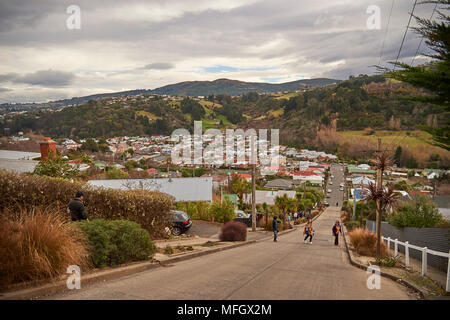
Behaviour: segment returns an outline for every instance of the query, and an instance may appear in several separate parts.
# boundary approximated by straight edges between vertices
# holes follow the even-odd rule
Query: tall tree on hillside
[[[400,68],[398,71],[386,73],[388,77],[411,84],[416,87],[425,89],[431,93],[431,96],[425,96],[415,97],[416,100],[432,103],[441,106],[446,110],[450,110],[450,17],[443,12],[450,10],[450,0],[422,1],[422,3],[432,3],[438,5],[437,11],[437,20],[432,20],[426,19],[415,16],[418,26],[414,30],[425,39],[426,44],[434,53],[425,55],[433,59],[425,65],[413,66],[401,62],[391,63]]]
[[[391,63],[400,69],[394,72],[386,68],[377,67],[387,75],[385,76],[411,84],[415,87],[424,89],[430,94],[411,97],[411,99],[434,104],[439,106],[445,111],[450,111],[450,17],[445,11],[450,11],[450,0],[428,0],[421,3],[436,4],[437,19],[433,20],[427,19],[414,16],[418,25],[414,30],[418,34],[424,38],[427,45],[433,52],[425,55],[432,59],[429,63],[422,65],[414,66],[400,62]],[[443,128],[425,128],[432,134],[436,144],[450,151],[450,128],[447,126]]]

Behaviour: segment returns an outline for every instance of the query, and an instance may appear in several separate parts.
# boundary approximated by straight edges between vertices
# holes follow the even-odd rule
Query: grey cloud
[[[71,84],[75,78],[75,76],[73,73],[69,72],[54,70],[41,70],[33,73],[29,73],[22,75],[16,73],[0,74],[0,82],[9,82],[19,84],[24,84],[41,86],[46,87],[62,87],[67,86]]]
[[[0,93],[2,92],[6,92],[11,91],[13,90],[7,88],[1,87],[0,88]]]
[[[150,70],[165,70],[172,69],[176,66],[174,64],[170,63],[152,63],[144,66],[143,69]]]
[[[187,13],[164,21],[122,20],[109,13],[121,6],[137,3],[145,5],[151,1],[129,0],[125,3],[117,0],[107,2],[103,0],[78,0],[82,15],[82,30],[68,31],[65,27],[66,14],[65,9],[68,3],[48,0],[37,1],[27,0],[8,1],[0,0],[0,47],[19,49],[32,47],[50,51],[68,47],[82,56],[97,46],[106,47],[111,44],[111,56],[125,52],[128,68],[109,76],[107,80],[119,87],[123,87],[120,77],[125,73],[129,79],[143,70],[156,70],[176,73],[184,61],[194,60],[208,65],[213,58],[236,59],[245,62],[253,59],[287,61],[282,65],[287,74],[305,74],[305,65],[319,69],[312,76],[322,76],[346,79],[351,74],[374,73],[376,69],[368,67],[378,63],[381,46],[384,37],[391,0],[330,1],[322,0],[285,0],[281,1],[263,0],[227,11],[203,10]],[[382,64],[395,59],[408,19],[412,5],[411,1],[396,1],[382,59]],[[57,87],[71,84],[75,75],[69,73],[51,76],[33,73],[22,76],[15,74],[0,74],[0,81],[12,81],[36,85]],[[367,17],[366,7],[373,4],[381,6],[382,30],[370,31],[365,29]],[[410,31],[401,54],[407,63],[415,53],[419,39]],[[432,5],[421,5],[416,8],[416,15],[427,17],[431,14]],[[262,47],[266,44],[281,39],[281,45],[256,53],[249,49]],[[346,62],[330,68],[323,66],[338,61]],[[31,70],[19,70],[21,75]],[[185,0],[171,0],[184,4]],[[83,83],[77,80],[76,86]],[[420,52],[425,51],[425,44]],[[90,64],[85,69],[93,68]],[[51,64],[41,67],[49,68]],[[106,54],[105,61],[109,58]]]

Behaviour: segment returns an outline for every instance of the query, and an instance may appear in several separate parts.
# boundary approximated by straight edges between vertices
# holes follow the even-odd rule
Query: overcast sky
[[[248,81],[277,83],[319,77],[346,79],[351,75],[376,73],[373,65],[378,64],[384,36],[387,32],[382,64],[395,60],[414,0],[395,0],[389,30],[386,23],[393,0],[149,0],[145,1],[85,0],[0,0],[0,102],[39,102],[92,94],[142,88],[151,89],[176,82],[225,78]],[[402,60],[409,63],[416,51],[421,38],[409,31],[402,52]],[[67,29],[67,7],[73,4],[79,6],[81,13],[81,29]],[[367,29],[367,7],[377,5],[381,10],[381,30]],[[434,5],[418,5],[415,14],[429,18]],[[420,57],[416,63],[425,61]],[[423,44],[421,54],[426,49]]]

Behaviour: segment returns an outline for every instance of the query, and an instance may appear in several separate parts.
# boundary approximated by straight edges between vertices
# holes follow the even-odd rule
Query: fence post
[[[395,242],[395,247],[394,256],[397,256],[398,254],[398,239],[395,239],[394,244]]]
[[[390,251],[390,243],[391,239],[389,236],[387,239],[388,251]]]
[[[450,292],[450,250],[449,252],[448,267],[447,274],[446,291],[449,292]]]
[[[427,247],[424,247],[422,251],[422,276],[424,276],[427,272]]]
[[[407,240],[405,243],[405,264],[408,268],[410,264],[409,259],[409,243]]]

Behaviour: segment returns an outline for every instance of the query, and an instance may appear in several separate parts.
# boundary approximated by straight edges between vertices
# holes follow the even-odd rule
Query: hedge
[[[166,237],[165,227],[169,225],[169,212],[174,206],[174,198],[169,195],[157,191],[137,190],[120,190],[100,188],[96,188],[79,181],[72,182],[64,179],[24,174],[17,174],[0,170],[0,211],[8,211],[12,212],[18,209],[32,209],[36,207],[49,207],[70,220],[70,216],[67,212],[67,206],[77,191],[82,190],[85,195],[84,201],[89,219],[100,218],[111,220],[124,219],[136,222],[143,228],[147,230],[152,238],[162,238]]]

